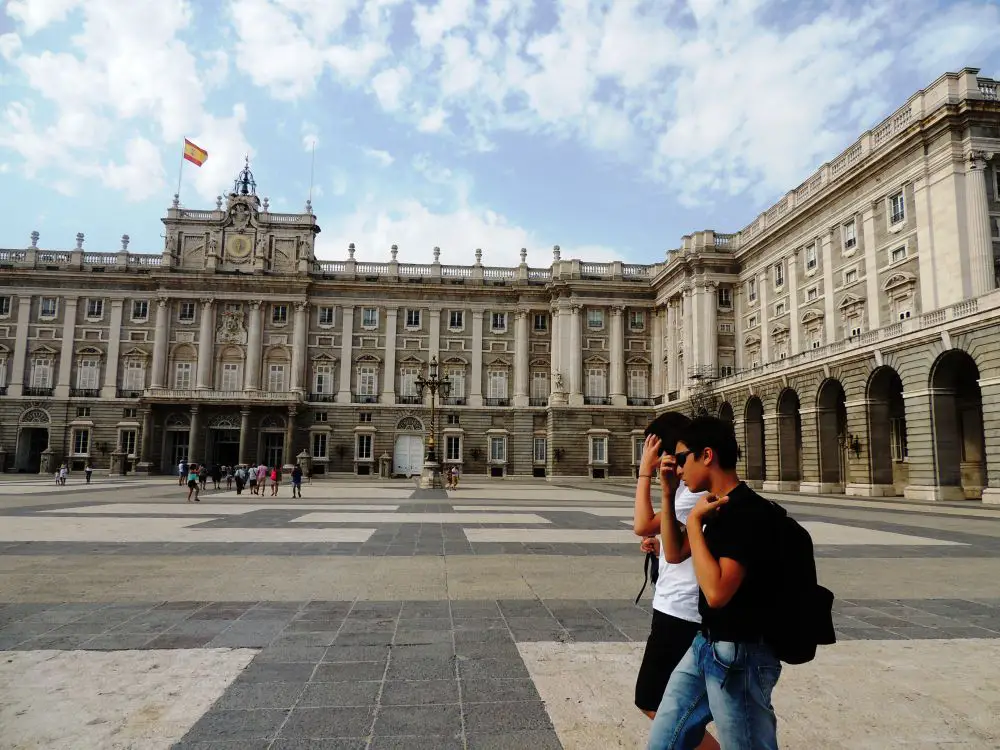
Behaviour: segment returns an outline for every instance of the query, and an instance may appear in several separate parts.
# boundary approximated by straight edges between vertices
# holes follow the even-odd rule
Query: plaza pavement
[[[638,608],[631,603],[642,582],[642,559],[630,530],[631,488],[616,484],[468,482],[454,493],[420,491],[407,483],[317,481],[293,502],[287,485],[276,498],[207,491],[199,504],[184,503],[185,490],[169,479],[97,479],[88,487],[73,476],[66,488],[35,478],[3,477],[0,485],[0,748],[237,750],[323,748],[602,749],[643,747],[648,723],[631,704],[633,685],[649,623],[649,588]],[[837,497],[776,496],[814,535],[821,581],[835,591],[838,641],[806,666],[786,667],[774,698],[785,748],[1000,748],[1000,591],[1000,512],[978,504],[932,504]]]

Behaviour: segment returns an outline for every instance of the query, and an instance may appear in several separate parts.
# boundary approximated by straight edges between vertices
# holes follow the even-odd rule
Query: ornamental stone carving
[[[226,309],[219,317],[219,322],[216,333],[216,342],[222,344],[230,344],[245,345],[248,340],[248,334],[244,324],[242,310]]]

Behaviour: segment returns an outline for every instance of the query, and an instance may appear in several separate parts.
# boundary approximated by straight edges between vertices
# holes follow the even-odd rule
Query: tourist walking
[[[277,497],[281,479],[281,471],[279,466],[275,466],[271,471],[270,477],[271,485],[271,497]]]
[[[93,468],[88,460],[85,466],[85,480],[86,484],[90,484],[93,470]]]
[[[241,495],[246,481],[246,468],[240,464],[233,473],[233,477],[235,481],[237,496]]]
[[[227,490],[231,490],[234,478],[234,471],[232,466],[227,465],[223,467],[224,476],[226,477]]]
[[[187,480],[188,491],[187,498],[187,502],[192,502],[192,495],[194,502],[200,502],[199,497],[200,490],[198,485],[200,485],[198,468],[196,464],[191,464],[188,471]]]
[[[301,466],[297,463],[293,468],[291,472],[292,498],[297,497],[301,499],[301,489],[303,474]]]
[[[58,481],[61,486],[65,486],[67,481],[68,475],[68,469],[66,464],[62,464],[59,469],[58,474]]]
[[[673,565],[667,561],[658,534],[662,533],[664,522],[682,527],[700,495],[690,491],[679,478],[673,454],[682,430],[691,422],[684,414],[668,412],[655,419],[646,429],[636,488],[634,512],[634,532],[643,539],[640,549],[647,554],[646,568],[654,564],[651,576],[654,588],[652,622],[635,687],[635,705],[652,720],[655,716],[671,674],[690,647],[699,629],[701,618],[698,612],[698,586],[691,559]],[[705,732],[698,747],[708,750],[717,750],[720,746],[710,734]],[[660,501],[655,512],[651,496],[655,480]]]
[[[257,486],[258,494],[263,495],[266,485],[266,481],[268,469],[262,462],[257,468]]]
[[[218,490],[220,489],[220,487],[222,476],[222,469],[218,463],[214,463],[211,469],[211,478],[213,482],[213,489]]]
[[[207,482],[209,476],[207,467],[204,465],[199,465],[198,476],[201,491],[205,491]]]
[[[254,495],[258,495],[257,476],[257,465],[250,465],[247,469],[247,480],[250,489],[250,493]]]
[[[460,476],[460,471],[458,465],[453,465],[450,472],[451,480],[451,487],[453,490],[457,490],[459,482]]]
[[[178,464],[178,483],[181,487],[187,479],[188,469],[188,464],[186,460],[182,459]]]

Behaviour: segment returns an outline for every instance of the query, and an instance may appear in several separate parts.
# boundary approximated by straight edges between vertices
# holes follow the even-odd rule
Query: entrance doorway
[[[931,374],[933,433],[938,484],[942,488],[956,488],[954,494],[970,499],[979,499],[986,482],[986,461],[983,422],[983,408],[979,380],[980,375],[974,359],[964,351],[951,350],[942,354],[935,364]]]
[[[190,461],[191,459],[188,454],[189,438],[189,433],[186,431],[171,431],[167,433],[167,457],[170,463],[168,467],[174,471],[181,461]]]
[[[419,435],[407,434],[397,436],[395,444],[394,453],[393,474],[409,477],[421,474],[423,463],[423,438]]]
[[[748,401],[745,411],[745,441],[744,446],[746,458],[746,476],[748,480],[760,483],[765,479],[765,428],[763,414],[763,405],[759,397],[753,397]]]
[[[845,453],[848,441],[846,399],[844,388],[838,380],[830,378],[823,383],[819,392],[817,417],[821,482],[825,485],[836,485],[839,492],[844,483],[846,474],[846,457]],[[822,491],[831,491],[833,487],[826,487]]]
[[[15,462],[15,470],[20,473],[38,473],[40,469],[42,452],[48,447],[48,439],[49,433],[47,427],[23,427],[19,430]]]
[[[901,495],[908,481],[908,466],[905,461],[908,453],[903,385],[897,372],[889,366],[883,366],[874,371],[869,381],[867,393],[868,409],[869,450],[871,466],[871,482],[886,489],[891,488],[892,494]]]
[[[233,466],[239,462],[239,430],[229,429],[210,429],[210,459],[214,464]]]
[[[779,478],[781,482],[796,483],[801,482],[801,429],[800,404],[798,395],[792,388],[786,388],[779,396],[777,408],[778,416],[778,440]]]
[[[263,452],[265,464],[269,467],[279,467],[283,466],[284,439],[284,433],[272,432],[265,432],[262,434]],[[238,448],[238,434],[237,436],[237,450]]]

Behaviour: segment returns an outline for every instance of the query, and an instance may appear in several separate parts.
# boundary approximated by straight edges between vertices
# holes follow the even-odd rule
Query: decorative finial
[[[397,262],[398,247],[395,243],[391,247],[391,258],[393,262]]]
[[[435,246],[433,249],[433,257],[434,263],[440,263],[440,252],[441,252],[439,247]]]
[[[126,252],[130,241],[130,238],[128,234],[123,234],[121,238],[121,248],[122,252]]]
[[[305,213],[309,215],[312,215],[313,211],[311,199],[307,199],[305,206]]]
[[[234,193],[245,196],[256,195],[256,183],[249,167],[249,158],[247,154],[245,158],[245,166],[236,179],[234,185]]]
[[[216,201],[216,210],[221,210],[222,208],[223,197],[220,195],[218,195]]]
[[[263,208],[264,212],[267,212],[269,208],[269,198],[265,196],[265,197],[263,201]]]
[[[478,248],[475,251],[475,265],[481,265],[482,255],[482,250]]]
[[[37,248],[37,244],[40,236],[39,232],[36,230],[31,232],[30,236],[31,240],[31,245],[32,249]]]
[[[82,250],[85,236],[81,231],[76,234],[76,250]]]
[[[353,242],[348,245],[349,260],[354,260],[355,256],[355,245]]]
[[[561,251],[559,245],[555,245],[553,248],[553,261],[561,261]]]
[[[526,264],[527,251],[526,248],[521,248],[520,253],[520,261],[522,265]]]
[[[172,206],[172,208],[179,208],[179,193],[175,193],[173,197]]]

